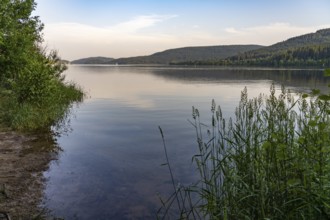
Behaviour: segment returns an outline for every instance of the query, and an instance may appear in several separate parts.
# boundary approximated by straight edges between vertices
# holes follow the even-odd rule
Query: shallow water
[[[52,163],[45,175],[47,179],[44,206],[52,211],[53,215],[67,219],[155,219],[157,209],[161,206],[158,194],[165,198],[172,192],[170,177],[166,166],[161,166],[165,161],[162,142],[158,127],[161,126],[165,134],[167,148],[176,181],[186,185],[195,181],[194,167],[191,162],[191,158],[196,152],[197,148],[193,126],[186,120],[191,118],[191,108],[195,105],[200,111],[204,122],[209,125],[211,100],[215,99],[216,103],[221,105],[223,112],[227,117],[231,116],[240,98],[241,91],[246,86],[250,97],[254,97],[261,93],[268,94],[271,83],[275,83],[277,90],[282,84],[294,91],[307,91],[311,88],[326,89],[329,80],[323,77],[322,71],[312,70],[283,70],[249,69],[187,68],[162,67],[106,66],[70,66],[66,74],[68,80],[73,80],[83,87],[89,96],[83,103],[73,107],[68,130],[56,139],[62,150],[57,161]]]

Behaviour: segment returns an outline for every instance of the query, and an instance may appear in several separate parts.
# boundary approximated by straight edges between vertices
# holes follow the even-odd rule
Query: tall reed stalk
[[[241,99],[235,113],[234,119],[227,120],[223,117],[221,108],[212,101],[211,110],[212,118],[211,125],[206,128],[200,121],[199,111],[193,107],[193,119],[192,123],[196,131],[199,154],[194,157],[200,179],[196,184],[175,190],[186,193],[185,200],[180,200],[180,207],[186,207],[184,219],[330,219],[330,119],[329,114],[330,104],[328,95],[320,95],[316,97],[307,97],[307,95],[301,95],[296,99],[283,87],[279,95],[275,95],[275,86],[271,85],[270,95],[249,99],[246,87],[241,94]],[[162,218],[168,217],[168,213],[161,212],[164,208],[169,209],[172,203],[165,203],[159,213]],[[182,211],[179,218],[182,218]]]

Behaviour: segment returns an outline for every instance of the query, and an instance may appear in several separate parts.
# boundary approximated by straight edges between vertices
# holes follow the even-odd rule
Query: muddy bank
[[[43,171],[47,170],[51,161],[57,158],[59,149],[50,135],[26,135],[13,132],[0,132],[0,213],[8,213],[12,220],[21,219],[37,219],[46,212],[39,207],[43,197],[43,190],[45,186],[45,180],[43,176]]]

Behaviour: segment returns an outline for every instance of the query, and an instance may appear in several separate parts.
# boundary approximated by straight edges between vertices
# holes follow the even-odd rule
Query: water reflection
[[[176,69],[166,68],[168,69],[154,69],[153,73],[158,76],[166,78],[166,79],[178,81],[179,80],[188,83],[211,83],[215,84],[222,83],[237,83],[249,81],[271,80],[276,84],[282,84],[287,87],[293,87],[296,89],[301,89],[303,88],[308,89],[313,88],[317,88],[325,90],[328,82],[330,82],[329,78],[325,77],[322,70],[298,70],[290,69],[286,70],[276,69],[228,69],[204,68]]]
[[[52,164],[45,176],[49,179],[46,190],[45,206],[52,210],[55,216],[73,219],[155,219],[155,214],[160,205],[157,193],[168,196],[172,189],[167,168],[159,166],[165,162],[161,139],[158,129],[159,125],[164,129],[169,155],[176,179],[185,185],[195,181],[194,168],[191,163],[191,156],[195,154],[197,148],[193,129],[187,121],[191,116],[191,106],[197,106],[200,110],[203,122],[209,122],[211,100],[215,99],[221,106],[225,115],[230,116],[238,103],[242,89],[247,86],[251,98],[261,93],[268,93],[270,85],[275,82],[278,89],[282,83],[295,90],[303,90],[316,86],[324,89],[329,81],[324,78],[321,71],[294,71],[238,70],[154,67],[80,66],[70,66],[67,76],[67,80],[73,80],[85,88],[89,92],[90,98],[84,101],[78,108],[74,108],[75,117],[70,118],[72,133],[59,137],[57,141],[63,150],[57,162]]]
[[[222,86],[224,91],[231,93],[231,85],[240,85],[242,90],[247,82],[257,84],[263,81],[270,82],[288,87],[297,91],[305,91],[315,87],[323,91],[327,91],[327,85],[330,81],[329,78],[323,77],[323,70],[292,70],[260,69],[227,69],[205,68],[197,68],[141,67],[137,68],[131,67],[105,66],[71,66],[67,78],[75,80],[86,89],[93,99],[98,98],[109,98],[113,99],[124,100],[129,104],[143,108],[152,108],[154,105],[151,100],[145,97],[151,94],[156,96],[163,94],[174,95],[179,93],[187,96],[194,95],[198,96],[202,94],[215,92],[219,89],[217,87],[214,91],[212,85],[216,87]],[[212,84],[205,90],[196,89],[196,84]],[[164,81],[168,81],[181,82],[179,87],[174,83],[164,83]],[[134,73],[132,76],[132,69]]]

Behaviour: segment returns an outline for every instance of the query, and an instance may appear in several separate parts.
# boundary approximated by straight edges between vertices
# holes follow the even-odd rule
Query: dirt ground
[[[55,159],[58,154],[59,149],[54,142],[50,135],[42,135],[20,134],[13,132],[0,132],[0,220],[8,219],[7,214],[11,220],[21,220],[42,219],[45,212],[40,206],[43,196],[43,190],[45,186],[45,179],[43,176],[43,171],[47,170],[51,161]]]

